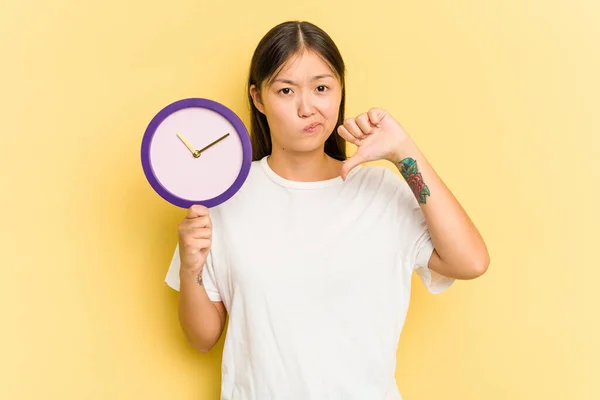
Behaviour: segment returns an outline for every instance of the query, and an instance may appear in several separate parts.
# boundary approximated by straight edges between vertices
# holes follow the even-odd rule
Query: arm
[[[198,278],[202,272],[193,272],[182,268],[180,274],[179,321],[186,338],[191,345],[200,352],[206,353],[217,343],[222,333],[225,326],[226,316],[226,311],[222,302],[212,302],[209,298],[204,287],[202,285],[202,280]]]
[[[396,166],[414,193],[424,214],[426,223],[435,249],[430,259],[428,267],[439,274],[456,279],[471,279],[482,275],[487,269],[490,260],[484,241],[464,210],[436,173],[412,140],[397,121],[382,108],[373,108],[355,118],[346,119],[338,129],[339,136],[359,147],[356,152],[350,159],[344,162],[341,173],[342,178],[346,179],[348,172],[357,165],[371,160],[386,159]]]
[[[427,266],[432,270],[442,275],[458,279],[473,279],[485,273],[488,267],[490,260],[486,246],[480,234],[464,210],[411,139],[408,136],[393,154],[389,160],[393,162],[410,187],[418,202],[424,214],[427,226],[435,249]]]

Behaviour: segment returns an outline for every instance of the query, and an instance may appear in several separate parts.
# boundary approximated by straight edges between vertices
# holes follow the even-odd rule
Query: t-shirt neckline
[[[274,182],[282,186],[293,189],[318,189],[343,184],[344,180],[339,176],[330,179],[318,181],[295,181],[284,178],[271,169],[267,161],[269,155],[265,155],[260,161],[260,164],[265,174]],[[362,166],[359,165],[352,170],[348,175],[346,181]]]

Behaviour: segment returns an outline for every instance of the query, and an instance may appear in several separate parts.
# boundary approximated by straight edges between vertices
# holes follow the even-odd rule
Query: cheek
[[[324,104],[323,104],[327,111],[328,115],[332,114],[337,116],[337,115],[341,101],[341,92],[337,92],[335,93],[330,93],[329,96],[325,97],[324,100]]]
[[[332,98],[322,105],[322,113],[326,118],[329,124],[336,124],[341,100],[340,98]]]
[[[291,106],[290,102],[280,101],[276,101],[271,103],[266,111],[267,120],[271,131],[271,135],[279,141],[285,141],[286,133],[291,129],[295,129],[294,122],[294,110],[293,103]]]
[[[273,102],[269,106],[266,111],[267,118],[270,124],[275,125],[280,125],[285,124],[287,117],[288,112],[286,106],[284,102]]]
[[[336,120],[338,115],[340,104],[341,103],[337,102],[333,104],[332,104],[328,110],[329,115],[328,116],[333,119]]]

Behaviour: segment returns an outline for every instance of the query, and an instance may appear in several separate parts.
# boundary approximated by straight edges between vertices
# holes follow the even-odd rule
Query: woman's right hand
[[[185,219],[178,225],[179,247],[179,252],[181,263],[180,269],[190,272],[201,272],[205,262],[212,243],[212,224],[209,213],[209,209],[201,205],[194,205],[189,208]]]

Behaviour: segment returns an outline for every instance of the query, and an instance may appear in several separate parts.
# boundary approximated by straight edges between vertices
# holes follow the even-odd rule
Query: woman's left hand
[[[380,108],[373,108],[366,113],[363,113],[355,118],[349,118],[344,121],[344,124],[339,126],[337,130],[339,135],[347,141],[357,146],[358,148],[354,155],[344,162],[341,172],[341,176],[345,180],[349,172],[355,167],[363,163],[383,159],[390,161],[394,163],[399,162],[398,155],[400,150],[408,144],[411,140],[400,124],[385,110]]]

